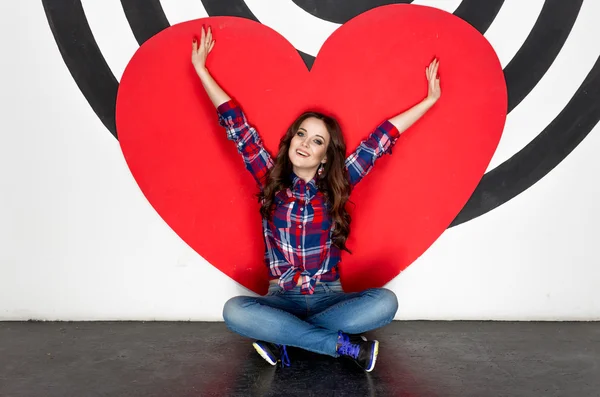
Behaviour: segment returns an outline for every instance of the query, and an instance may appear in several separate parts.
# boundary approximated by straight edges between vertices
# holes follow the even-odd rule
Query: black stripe
[[[117,138],[115,118],[116,99],[118,87],[118,83],[100,51],[91,31],[81,4],[80,0],[42,0],[48,22],[63,59],[77,85],[95,113],[110,132]]]
[[[522,46],[512,60],[504,69],[504,74],[507,85],[508,95],[508,112],[512,111],[531,91],[537,84],[548,70],[558,55],[569,35],[577,19],[583,0],[546,0],[536,23]]]
[[[324,1],[310,0],[293,0],[293,2],[305,11],[318,18],[332,22],[343,24],[352,18],[362,13],[374,8],[385,5],[403,3],[412,3],[412,0],[401,0],[353,1],[351,2],[339,0]],[[455,11],[454,14],[469,23],[481,33],[485,33],[499,12],[505,0],[463,0],[459,6]],[[310,70],[315,58],[307,54],[301,54],[305,62]],[[232,8],[237,10],[241,7],[238,3],[242,3],[244,1],[234,0]],[[219,2],[221,9],[226,9],[228,4],[233,2],[223,2]],[[212,2],[216,2],[219,0],[204,0],[203,3]],[[244,4],[248,13],[251,13]],[[213,15],[210,11],[208,15]]]
[[[600,56],[594,66],[578,90],[567,105],[555,119],[532,141],[523,149],[499,166],[485,174],[469,201],[450,226],[455,226],[480,216],[490,211],[520,194],[541,179],[569,155],[574,148],[583,140],[600,120]]]
[[[211,16],[235,16],[253,20],[259,22],[258,20],[247,6],[243,0],[201,0],[208,15]]]
[[[226,1],[222,0],[201,0],[206,11],[209,16],[233,16],[246,18],[261,23],[258,19],[247,6],[243,0],[230,0]],[[297,51],[303,60],[307,68],[310,70],[314,63],[315,57],[298,50]]]
[[[505,0],[487,0],[483,1],[479,0],[463,0],[459,6],[454,12],[454,15],[464,20],[470,24],[482,34],[484,34],[494,20],[501,8]]]
[[[340,24],[346,23],[349,20],[367,11],[380,6],[403,3],[412,3],[412,0],[324,0],[293,0],[294,3],[305,11],[320,19]]]
[[[132,31],[137,41],[140,46],[154,35],[169,27],[170,25],[163,10],[159,0],[121,0],[122,7]]]

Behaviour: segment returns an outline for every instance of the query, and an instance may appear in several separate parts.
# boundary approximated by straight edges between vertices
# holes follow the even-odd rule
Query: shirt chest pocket
[[[276,196],[275,199],[275,208],[273,214],[272,222],[276,229],[288,229],[292,227],[291,217],[293,213],[294,209],[294,201],[290,199],[283,199]]]

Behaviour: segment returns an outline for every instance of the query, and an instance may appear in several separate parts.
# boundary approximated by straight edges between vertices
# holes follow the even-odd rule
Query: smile
[[[303,157],[307,157],[311,156],[307,153],[298,149],[297,151],[296,149],[296,153],[301,156]]]

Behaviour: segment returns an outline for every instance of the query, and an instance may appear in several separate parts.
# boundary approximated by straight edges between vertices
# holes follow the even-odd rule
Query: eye
[[[317,139],[318,140],[313,141],[318,145],[322,145],[324,143],[322,141]]]
[[[299,132],[298,130],[297,135],[302,137],[303,135],[304,137],[304,133],[300,131]]]

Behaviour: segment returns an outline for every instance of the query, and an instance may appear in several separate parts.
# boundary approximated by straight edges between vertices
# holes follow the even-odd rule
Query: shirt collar
[[[301,194],[303,193],[308,195],[310,200],[318,191],[317,186],[317,173],[309,182],[305,182],[302,178],[299,177],[292,171],[290,175],[292,182],[292,191],[295,193]]]

